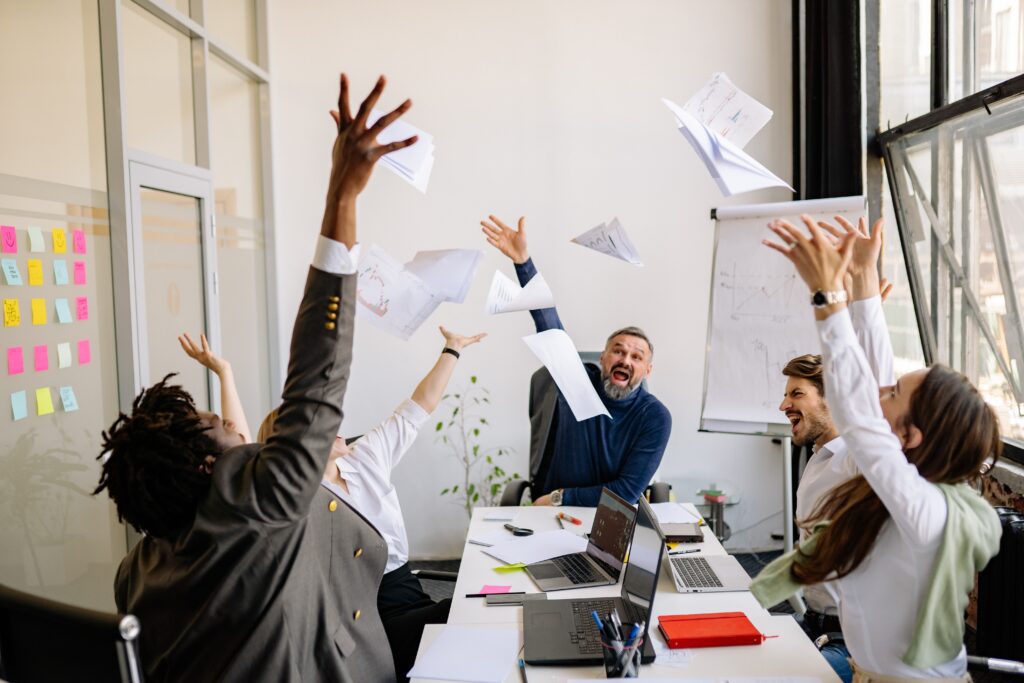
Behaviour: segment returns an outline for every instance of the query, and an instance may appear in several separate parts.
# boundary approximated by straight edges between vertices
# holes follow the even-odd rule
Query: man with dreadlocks
[[[341,408],[351,362],[355,292],[356,199],[367,183],[375,163],[382,155],[415,144],[416,137],[380,146],[376,137],[412,105],[408,100],[367,128],[367,120],[385,84],[382,76],[353,118],[348,107],[348,80],[342,74],[337,111],[331,111],[337,130],[322,228],[294,328],[288,375],[275,428],[265,444],[245,444],[233,423],[197,410],[191,396],[165,379],[137,396],[130,415],[121,415],[104,435],[102,476],[96,491],[108,490],[121,519],[147,535],[123,559],[114,583],[117,609],[137,615],[142,623],[141,653],[149,679],[161,681],[316,681],[382,681],[394,677],[390,657],[379,663],[382,671],[367,671],[346,658],[354,646],[350,629],[363,626],[358,612],[343,615],[326,596],[339,589],[375,599],[376,585],[328,585],[318,558],[318,541],[310,530],[309,513],[342,419]],[[337,519],[381,548],[385,547],[377,532],[342,505]]]

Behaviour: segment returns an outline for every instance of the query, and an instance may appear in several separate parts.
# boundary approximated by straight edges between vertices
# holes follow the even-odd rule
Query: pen
[[[693,548],[691,549],[672,550],[667,553],[670,556],[688,554],[700,552],[700,548]]]
[[[556,515],[556,520],[558,523],[561,529],[565,529],[564,524],[560,516]]]
[[[557,516],[560,519],[568,521],[575,525],[582,525],[583,521],[575,517],[567,514],[563,512],[559,512]]]
[[[519,666],[519,670],[522,683],[528,683],[527,675],[525,668],[525,663],[523,659],[519,658],[518,662]]]
[[[511,591],[513,592],[497,593],[484,593],[466,594],[465,597],[468,598],[480,598],[485,597],[488,595],[512,595],[525,594],[525,591]]]

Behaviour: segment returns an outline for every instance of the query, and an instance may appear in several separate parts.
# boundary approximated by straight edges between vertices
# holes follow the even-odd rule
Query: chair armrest
[[[648,488],[648,497],[650,504],[659,503],[670,502],[671,485],[666,482],[653,482]]]
[[[458,576],[458,572],[453,572],[437,570],[431,570],[417,569],[410,572],[419,579],[422,579],[455,582]]]
[[[530,487],[529,482],[522,479],[512,481],[506,485],[501,497],[499,504],[502,506],[520,506],[522,501],[523,496]]]

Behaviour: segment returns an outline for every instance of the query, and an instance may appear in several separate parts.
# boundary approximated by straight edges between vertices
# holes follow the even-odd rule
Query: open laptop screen
[[[638,503],[638,511],[635,530],[629,556],[629,562],[624,575],[622,596],[642,608],[649,608],[655,592],[658,579],[663,550],[663,538],[655,518],[653,511],[647,502],[642,497]]]
[[[594,559],[600,561],[613,576],[617,578],[622,569],[631,538],[636,516],[634,507],[605,487],[602,492],[591,531],[587,551]]]

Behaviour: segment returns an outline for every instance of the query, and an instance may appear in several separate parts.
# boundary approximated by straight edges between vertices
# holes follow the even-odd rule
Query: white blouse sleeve
[[[881,297],[877,295],[867,299],[852,302],[849,307],[853,325],[859,344],[863,350],[876,380],[880,386],[889,386],[895,384],[895,378],[892,346],[882,307]]]
[[[363,453],[369,455],[387,474],[395,467],[417,438],[420,428],[429,417],[428,413],[412,400],[407,399],[394,410],[393,414],[359,439],[354,446]]]

